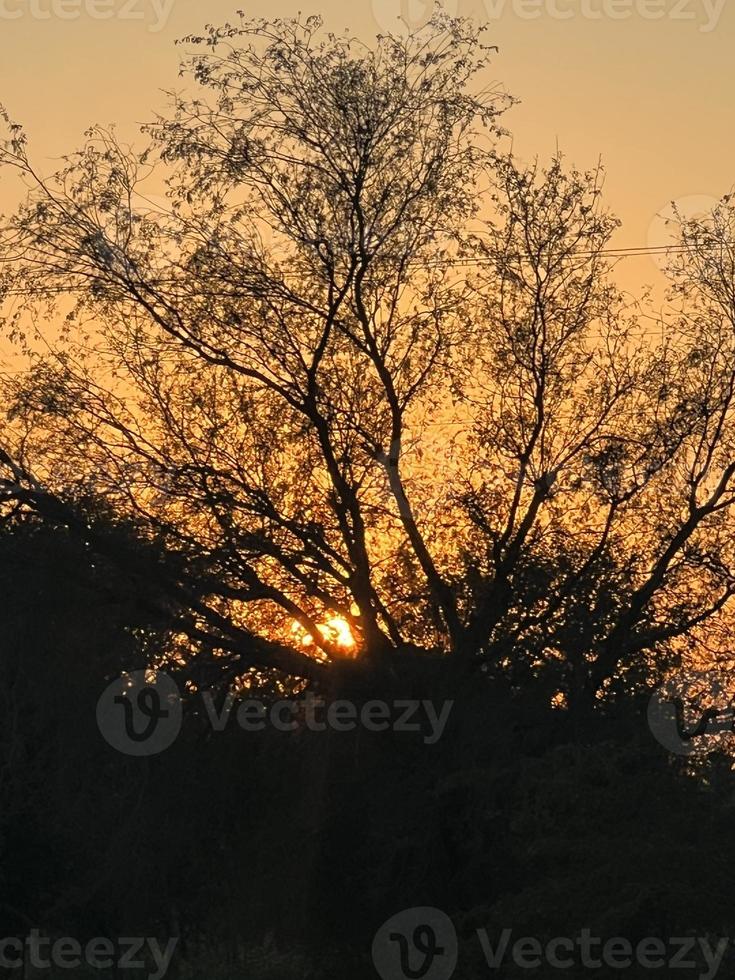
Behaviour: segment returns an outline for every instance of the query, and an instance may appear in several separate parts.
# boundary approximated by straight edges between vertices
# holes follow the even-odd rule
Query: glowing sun
[[[318,629],[324,638],[347,652],[355,650],[356,642],[349,624],[341,615],[333,614],[327,617],[324,623],[318,625]],[[307,647],[313,645],[313,637],[303,629],[300,623],[294,621],[291,628],[292,633],[300,636],[301,645]]]

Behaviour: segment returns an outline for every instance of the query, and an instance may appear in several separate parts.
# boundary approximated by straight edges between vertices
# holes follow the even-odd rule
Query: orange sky
[[[625,222],[616,242],[622,246],[644,245],[661,237],[651,223],[670,199],[692,199],[692,206],[728,190],[735,181],[735,129],[733,125],[735,0],[450,0],[450,9],[493,23],[490,40],[500,46],[495,75],[522,103],[507,116],[519,155],[550,154],[557,144],[578,167],[591,166],[600,154],[608,169],[606,200]],[[88,124],[116,122],[125,137],[164,103],[160,89],[177,85],[175,38],[233,16],[237,3],[227,0],[0,0],[0,100],[29,131],[34,158],[50,170],[52,157],[74,147]],[[349,28],[364,38],[393,25],[401,11],[409,20],[420,21],[428,8],[412,0],[358,0],[353,7],[330,0],[310,7],[302,0],[257,0],[246,8],[249,14],[267,16],[320,12],[331,29]],[[652,258],[626,259],[624,281],[632,288],[658,278]],[[0,184],[0,203],[9,201],[9,191]]]

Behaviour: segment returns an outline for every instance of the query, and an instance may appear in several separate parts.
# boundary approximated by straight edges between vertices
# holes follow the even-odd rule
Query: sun
[[[349,624],[343,617],[337,614],[330,614],[323,623],[318,624],[318,628],[323,637],[346,652],[351,652],[355,650],[357,644]],[[301,645],[307,647],[313,645],[313,638],[304,629],[298,621],[294,621],[291,628],[292,634],[300,636]]]
[[[338,646],[346,648],[353,648],[355,645],[355,640],[348,622],[342,617],[338,615],[334,615],[327,619],[325,626]]]

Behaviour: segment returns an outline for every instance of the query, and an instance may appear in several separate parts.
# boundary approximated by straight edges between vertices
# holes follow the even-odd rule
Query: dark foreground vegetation
[[[489,678],[468,688],[446,679],[456,705],[444,737],[429,747],[412,734],[245,732],[235,724],[216,734],[205,727],[195,698],[190,699],[182,735],[170,750],[149,759],[130,759],[105,744],[95,724],[95,701],[111,676],[143,664],[167,626],[149,619],[145,598],[112,568],[93,559],[67,532],[28,523],[5,529],[0,538],[2,715],[0,727],[0,891],[4,934],[24,936],[34,926],[53,936],[181,936],[171,975],[287,980],[373,977],[369,947],[376,928],[396,910],[431,904],[452,914],[461,936],[461,977],[487,976],[474,929],[543,937],[572,936],[585,927],[604,937],[732,936],[735,784],[726,759],[713,755],[693,772],[657,744],[646,725],[644,687],[622,703],[579,720],[549,707],[543,677],[535,688]],[[394,690],[409,696],[426,696],[426,680],[396,680]],[[442,678],[434,676],[428,697],[441,698]],[[510,965],[503,976],[528,975]]]

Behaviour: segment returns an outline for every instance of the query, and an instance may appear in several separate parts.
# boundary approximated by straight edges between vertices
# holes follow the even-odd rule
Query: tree
[[[551,671],[562,702],[587,703],[640,673],[641,662],[717,624],[734,590],[728,512],[733,503],[732,397],[735,380],[734,313],[708,285],[724,283],[726,270],[682,261],[696,298],[669,325],[666,342],[652,342],[637,311],[615,286],[606,249],[617,224],[601,205],[602,173],[566,171],[561,158],[525,169],[501,150],[499,116],[511,101],[498,87],[481,88],[493,52],[470,22],[437,12],[426,27],[407,37],[380,36],[372,47],[323,32],[319,19],[238,22],[186,40],[195,52],[184,65],[202,94],[172,96],[172,110],[144,130],[150,144],[139,154],[100,128],[48,179],[33,167],[22,130],[11,122],[1,161],[31,182],[30,195],[3,235],[4,291],[17,299],[7,329],[22,339],[30,312],[67,310],[62,332],[39,353],[29,341],[30,371],[7,380],[6,501],[55,515],[104,549],[83,502],[97,498],[167,551],[157,581],[177,610],[193,665],[210,664],[224,680],[256,670],[318,680],[349,654],[368,670],[438,659],[463,677],[478,670]],[[142,204],[150,172],[166,177],[166,207]]]

